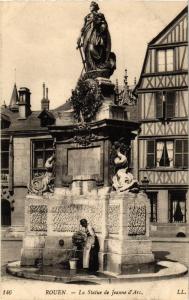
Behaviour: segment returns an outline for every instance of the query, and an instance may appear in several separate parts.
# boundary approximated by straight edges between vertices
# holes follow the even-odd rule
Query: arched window
[[[11,224],[11,209],[10,202],[7,200],[2,199],[1,204],[1,225],[4,226],[10,226]]]

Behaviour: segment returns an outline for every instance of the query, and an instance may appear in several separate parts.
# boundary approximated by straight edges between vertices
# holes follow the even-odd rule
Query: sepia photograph
[[[81,300],[85,299],[114,300],[187,300],[189,296],[189,211],[188,170],[188,8],[188,1],[124,0],[114,0],[4,1],[0,0],[0,41],[1,169],[1,284],[0,299],[5,300],[53,300],[66,299]]]

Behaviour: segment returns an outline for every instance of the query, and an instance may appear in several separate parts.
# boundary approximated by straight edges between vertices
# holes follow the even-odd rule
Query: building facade
[[[141,184],[147,190],[151,203],[151,232],[152,236],[166,236],[189,235],[189,210],[188,187],[188,21],[188,12],[187,7],[169,23],[148,45],[140,78],[135,91],[138,95],[138,113],[141,124],[141,129],[138,139],[138,177]]]
[[[45,89],[45,85],[43,85],[43,97],[41,101],[41,111],[31,111],[30,94],[30,90],[27,88],[20,88],[18,93],[15,83],[13,90],[9,106],[4,105],[1,109],[1,215],[2,237],[21,236],[24,230],[24,203],[27,192],[27,185],[34,177],[45,172],[45,161],[53,153],[53,141],[48,132],[47,126],[54,123],[54,113],[49,111],[48,89]]]

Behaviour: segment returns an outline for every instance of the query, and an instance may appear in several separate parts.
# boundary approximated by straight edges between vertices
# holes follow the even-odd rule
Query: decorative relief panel
[[[110,205],[108,208],[108,229],[109,233],[118,234],[119,232],[119,220],[120,210],[120,206],[118,205]]]
[[[48,210],[46,205],[31,205],[30,208],[30,230],[33,231],[47,231],[47,212]]]
[[[145,235],[146,233],[146,207],[144,206],[138,206],[132,207],[134,206],[130,207],[129,208],[128,228],[128,235]]]
[[[74,232],[79,230],[80,219],[85,218],[92,226],[97,233],[101,232],[102,216],[102,205],[89,206],[83,205],[78,205],[72,204],[70,205],[65,205],[57,206],[52,208],[53,217],[52,219],[53,227],[53,231],[62,232]]]

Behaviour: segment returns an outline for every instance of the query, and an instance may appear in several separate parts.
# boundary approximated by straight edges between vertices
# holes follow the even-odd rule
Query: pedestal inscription
[[[94,147],[90,148],[74,149],[68,150],[68,175],[76,176],[87,175],[91,175],[95,174],[99,175],[100,173],[100,147]]]

